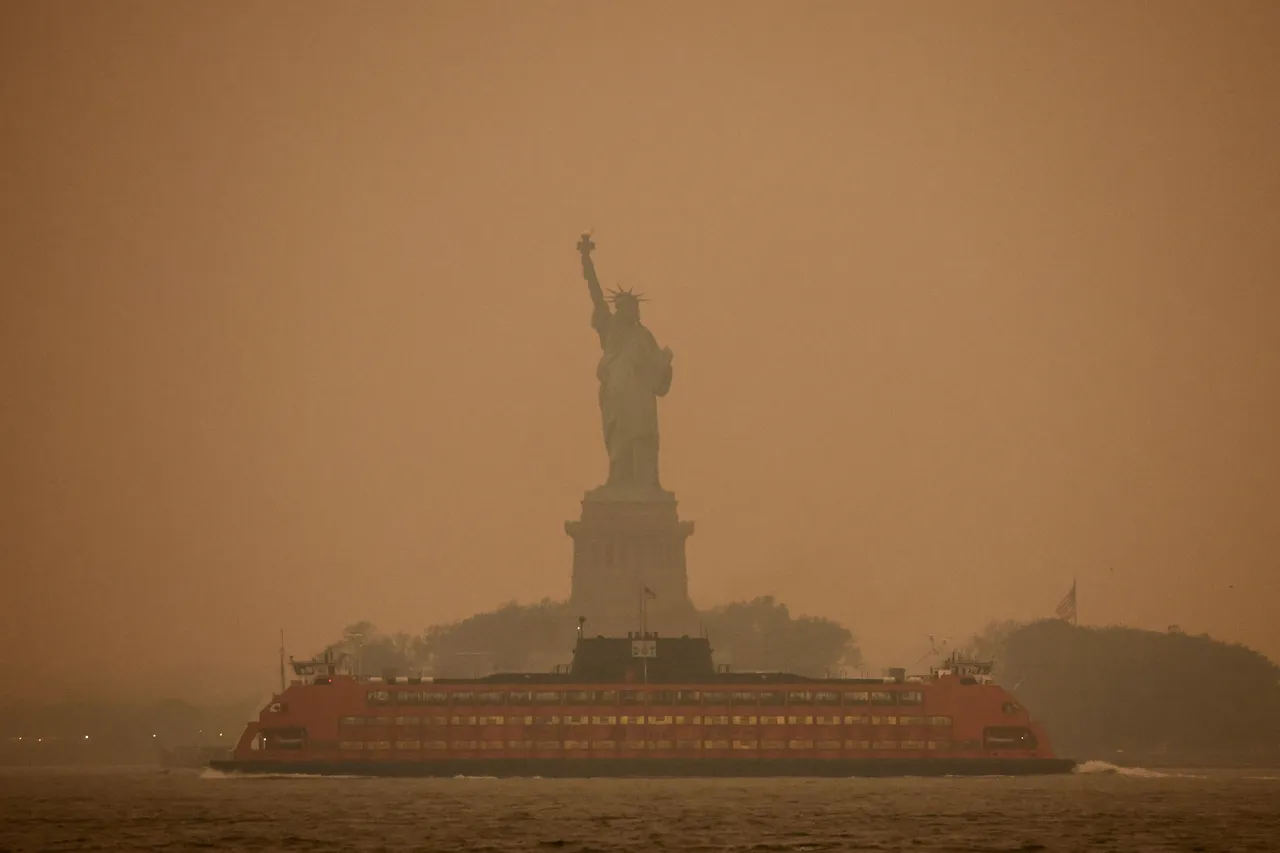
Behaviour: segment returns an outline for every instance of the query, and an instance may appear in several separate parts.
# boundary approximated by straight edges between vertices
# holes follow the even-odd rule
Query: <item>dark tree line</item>
[[[1280,758],[1280,669],[1263,655],[1245,647],[1176,632],[1163,633],[1118,627],[1079,628],[1056,619],[1026,624],[994,623],[973,641],[976,652],[995,658],[997,679],[1016,694],[1047,727],[1059,753],[1075,758],[1206,763],[1268,762]]]
[[[365,673],[422,671],[441,676],[474,676],[496,671],[544,671],[571,660],[577,621],[567,602],[544,601],[530,605],[510,604],[448,624],[432,626],[420,635],[380,633],[368,622],[351,625],[343,635],[352,638],[333,644],[329,650],[351,654]],[[701,621],[715,651],[717,661],[730,663],[736,670],[782,670],[820,676],[858,667],[862,659],[850,631],[832,620],[812,617],[793,617],[786,606],[767,596],[750,601],[729,604],[700,613]]]

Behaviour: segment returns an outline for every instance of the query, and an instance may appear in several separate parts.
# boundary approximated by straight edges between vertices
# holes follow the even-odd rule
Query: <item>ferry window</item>
[[[841,742],[837,740],[822,740],[824,741],[817,741],[816,748],[822,750],[839,750],[841,747]]]
[[[872,748],[876,750],[893,750],[898,748],[898,742],[894,741],[874,741],[872,744]]]
[[[849,692],[845,692],[843,696],[844,700],[844,705],[848,706],[863,705],[869,704],[869,693],[865,691],[853,691]]]
[[[702,695],[700,691],[693,691],[683,690],[676,693],[676,704],[683,705],[697,705],[701,704],[701,697]]]
[[[922,703],[922,692],[918,691],[902,691],[898,693],[899,704],[906,705],[918,705]]]
[[[367,692],[367,700],[369,704],[374,704],[381,705],[390,703],[391,700],[389,691],[376,690]]]
[[[928,718],[930,726],[950,726],[952,722],[951,716],[932,716]]]
[[[305,746],[306,736],[306,730],[301,728],[293,727],[291,728],[268,729],[263,732],[264,749],[271,750],[296,750],[301,749]]]
[[[644,691],[625,690],[620,693],[621,704],[626,705],[641,705],[645,704],[645,695]]]
[[[419,695],[423,705],[436,705],[440,706],[448,704],[448,694],[444,692],[426,692]]]
[[[356,716],[348,716],[340,718],[340,725],[345,726],[359,726],[364,724],[364,718]]]
[[[894,716],[871,716],[871,725],[876,726],[888,725],[890,726],[898,724],[898,718]]]
[[[871,704],[876,705],[891,705],[895,704],[895,697],[893,692],[889,691],[873,691],[870,695]]]
[[[924,741],[905,740],[901,742],[901,749],[908,750],[922,750],[926,748]]]
[[[789,705],[809,705],[812,701],[812,694],[807,691],[790,691],[787,695],[787,700]]]
[[[559,692],[535,692],[533,698],[535,704],[560,704],[562,700],[562,694]]]
[[[676,691],[655,691],[650,693],[650,703],[654,705],[670,705],[675,703],[676,695]]]
[[[582,705],[589,704],[594,700],[591,691],[569,691],[564,694],[566,704]]]
[[[476,694],[476,704],[481,705],[500,705],[504,704],[505,694],[498,692],[484,692]]]
[[[421,744],[420,741],[414,740],[395,741],[395,748],[401,750],[417,750],[421,748]]]
[[[847,750],[866,750],[870,748],[870,742],[865,740],[846,740],[843,747]]]
[[[528,750],[533,748],[533,742],[528,740],[510,740],[508,743],[508,748],[514,750]]]
[[[508,696],[509,705],[527,705],[532,703],[532,694],[528,691],[512,691]]]
[[[831,691],[820,691],[814,693],[813,697],[814,704],[828,706],[836,706],[840,705],[840,697],[838,693]]]
[[[1022,727],[989,727],[984,730],[984,747],[990,749],[1034,749],[1038,744],[1037,740],[1028,728]]]
[[[726,706],[730,704],[730,694],[726,692],[703,692],[702,696],[704,705],[713,706]]]
[[[357,741],[341,741],[339,744],[339,750],[359,750],[363,749],[363,742]]]
[[[421,694],[415,691],[399,691],[394,694],[395,704],[410,705],[414,705],[419,704]]]
[[[466,692],[456,692],[452,693],[451,701],[454,706],[474,705],[474,694],[468,691]]]
[[[392,725],[393,718],[389,716],[379,716],[375,717],[367,718],[367,725],[388,726]]]
[[[927,749],[938,749],[945,750],[950,748],[950,743],[947,741],[927,741]]]
[[[899,719],[899,724],[905,726],[924,725],[926,721],[926,718],[921,716],[901,716]]]
[[[418,726],[420,723],[420,718],[416,716],[400,716],[395,718],[395,724],[399,726]]]
[[[604,705],[617,705],[617,691],[608,690],[610,691],[595,691],[593,698],[595,704]]]
[[[780,691],[767,691],[759,693],[759,705],[767,707],[783,707],[786,702],[786,694]]]
[[[757,696],[756,692],[736,691],[732,695],[732,701],[734,706],[754,706],[758,704],[757,700]]]

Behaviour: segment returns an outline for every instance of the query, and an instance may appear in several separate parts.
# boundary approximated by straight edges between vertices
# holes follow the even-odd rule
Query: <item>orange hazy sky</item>
[[[0,562],[9,693],[211,694],[269,686],[279,628],[295,653],[311,652],[357,618],[412,631],[498,604],[567,596],[571,545],[561,526],[606,471],[593,378],[598,349],[574,243],[593,226],[602,278],[647,292],[644,321],[675,354],[675,383],[661,405],[664,483],[699,527],[689,546],[692,595],[699,606],[765,593],[850,626],[874,667],[916,660],[933,634],[960,639],[990,619],[1046,617],[1078,576],[1081,622],[1205,632],[1280,656],[1280,292],[1280,2],[656,3],[7,2],[0,12],[0,383]]]

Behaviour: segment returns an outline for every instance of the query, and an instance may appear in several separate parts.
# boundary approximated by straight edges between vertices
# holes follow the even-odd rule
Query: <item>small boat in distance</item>
[[[544,673],[497,673],[477,678],[367,677],[352,674],[344,656],[293,662],[295,678],[247,725],[230,758],[209,762],[222,771],[390,776],[697,777],[1021,775],[1071,772],[1076,762],[1055,757],[1044,730],[1012,695],[992,681],[990,664],[954,656],[924,676],[908,676],[900,669],[883,678],[815,678],[780,672],[735,672],[714,664],[709,639],[638,632],[624,637],[584,637],[580,628],[571,666]]]

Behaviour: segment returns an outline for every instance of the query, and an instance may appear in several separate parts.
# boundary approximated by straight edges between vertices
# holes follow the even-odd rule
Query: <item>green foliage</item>
[[[1126,628],[1078,628],[1058,620],[1045,620],[1026,625],[989,626],[974,646],[991,648],[997,661],[997,676],[1045,723],[1059,753],[1075,757],[1178,756],[1199,760],[1280,751],[1280,668],[1256,651],[1182,633],[1162,633]]]

